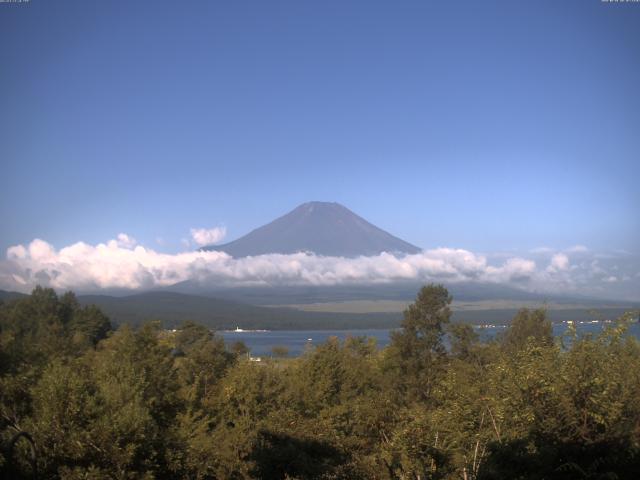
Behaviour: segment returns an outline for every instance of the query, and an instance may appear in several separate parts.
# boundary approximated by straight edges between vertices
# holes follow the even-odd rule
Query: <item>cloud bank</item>
[[[462,249],[438,248],[400,257],[385,253],[376,256],[352,258],[327,257],[304,253],[286,255],[273,254],[235,259],[223,252],[188,251],[175,254],[161,253],[137,244],[135,240],[126,234],[120,234],[113,240],[95,245],[79,242],[58,250],[44,240],[36,239],[26,245],[11,246],[7,251],[6,260],[0,262],[0,289],[27,291],[39,284],[63,290],[94,291],[105,289],[124,289],[135,290],[169,286],[187,280],[203,281],[216,286],[264,285],[306,285],[377,284],[397,281],[478,282],[506,284],[529,290],[556,292],[574,292],[584,288],[597,289],[630,279],[637,283],[637,270],[625,273],[599,259],[592,259],[584,248],[575,253],[551,252],[535,260],[517,256],[493,258]],[[208,243],[217,233],[195,230],[194,240]]]

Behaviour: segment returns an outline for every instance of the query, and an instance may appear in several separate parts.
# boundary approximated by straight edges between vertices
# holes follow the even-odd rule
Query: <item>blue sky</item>
[[[595,251],[621,250],[640,255],[640,4],[608,4],[598,0],[556,1],[357,2],[65,1],[32,0],[25,4],[0,4],[0,186],[1,250],[41,237],[58,248],[80,241],[96,244],[124,232],[150,248],[171,253],[180,251],[191,229],[224,225],[231,240],[309,200],[338,201],[393,234],[424,248],[452,247],[481,252],[527,251],[541,247],[564,249],[580,243]]]

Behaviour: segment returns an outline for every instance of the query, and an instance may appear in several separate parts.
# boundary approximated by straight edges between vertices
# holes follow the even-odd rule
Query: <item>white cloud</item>
[[[638,279],[638,265],[630,262],[618,274],[602,261],[586,259],[572,266],[565,253],[557,253],[540,266],[533,260],[516,256],[508,258],[492,258],[463,249],[439,248],[399,257],[385,253],[376,256],[351,258],[317,256],[312,254],[298,253],[289,255],[273,254],[235,259],[223,252],[207,252],[190,250],[175,254],[161,253],[137,244],[135,240],[125,234],[120,234],[116,239],[94,245],[78,242],[58,250],[44,240],[37,239],[26,245],[11,246],[6,253],[6,260],[0,260],[0,289],[28,291],[38,283],[63,290],[96,291],[105,288],[140,289],[167,286],[186,280],[205,281],[212,285],[227,286],[250,285],[334,285],[354,283],[387,283],[400,280],[453,283],[470,281],[512,285],[520,288],[549,293],[576,292],[587,293],[589,288],[596,289],[608,284],[614,289],[614,277],[617,281],[624,275]],[[629,285],[630,297],[634,287]]]
[[[28,253],[27,249],[23,245],[13,246],[8,248],[7,253],[7,258],[10,260],[18,260],[27,258]]]
[[[569,269],[569,258],[564,253],[559,253],[552,256],[549,267],[546,270],[552,273],[554,272],[565,271]]]
[[[226,227],[215,227],[210,229],[200,228],[201,229],[192,228],[190,231],[193,240],[197,245],[202,246],[212,245],[217,243],[224,239],[226,235]]]
[[[553,248],[549,247],[543,247],[537,247],[530,250],[530,253],[537,254],[551,253],[555,251]]]
[[[502,267],[497,268],[493,273],[498,274],[493,280],[502,283],[507,283],[511,281],[521,282],[529,280],[536,274],[536,263],[531,260],[516,257],[507,260]]]
[[[585,253],[589,251],[589,250],[586,246],[578,244],[568,248],[565,251],[569,253]]]
[[[235,259],[223,252],[208,252],[194,251],[175,254],[165,254],[137,245],[127,235],[120,235],[117,239],[95,245],[79,242],[58,250],[43,240],[36,239],[27,246],[11,246],[7,252],[7,260],[0,269],[4,269],[3,284],[12,283],[28,288],[40,282],[56,288],[88,290],[104,288],[148,288],[156,286],[167,286],[189,279],[207,279],[218,284],[298,284],[331,285],[350,283],[380,283],[398,280],[439,280],[452,282],[475,280],[491,282],[523,281],[535,274],[535,263],[527,259],[512,258],[497,266],[488,265],[486,257],[463,249],[440,248],[402,257],[384,253],[376,256],[355,258],[327,257],[301,253],[288,255],[274,254]],[[11,281],[11,275],[17,275],[22,281]]]
[[[127,235],[128,234],[120,233],[115,240],[112,240],[112,242],[115,242],[115,245],[122,248],[127,248],[129,249],[134,247],[138,243],[137,242],[134,238]]]
[[[28,257],[38,262],[42,263],[46,263],[50,261],[54,261],[55,253],[54,249],[51,245],[44,241],[39,239],[34,239],[30,244],[27,251]]]

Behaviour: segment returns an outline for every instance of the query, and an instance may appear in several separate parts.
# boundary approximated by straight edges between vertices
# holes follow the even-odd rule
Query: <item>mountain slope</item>
[[[419,253],[419,248],[394,236],[370,223],[338,203],[318,202],[309,202],[299,206],[287,214],[263,226],[236,240],[226,244],[204,247],[203,250],[223,251],[235,257],[252,256],[271,253],[289,254],[303,251],[312,252],[318,255],[331,256],[351,257],[376,255],[382,252],[397,253]]]
[[[124,324],[137,325],[149,320],[160,320],[165,328],[175,328],[186,320],[191,320],[217,330],[239,327],[246,329],[301,330],[398,328],[403,313],[397,311],[375,312],[355,312],[309,311],[279,307],[264,307],[215,298],[169,292],[148,292],[121,297],[102,295],[78,295],[78,301],[84,305],[95,304],[103,310],[116,325]],[[550,309],[549,318],[554,321],[594,319],[599,315],[604,318],[617,318],[625,311],[631,310],[631,305],[602,305],[597,308],[598,315],[592,314],[592,306],[585,305],[562,309]],[[497,323],[508,323],[518,311],[512,306],[507,308],[495,308],[476,310],[454,309],[453,320],[478,324]],[[12,302],[24,300],[29,295],[0,291],[0,306],[4,302],[10,306]]]
[[[21,293],[12,291],[8,291],[0,290],[0,302],[4,302],[3,301],[7,302],[13,300],[22,298],[26,298],[28,295]]]
[[[165,327],[172,328],[179,326],[184,320],[191,320],[215,329],[232,329],[238,326],[247,329],[257,328],[276,329],[324,329],[361,328],[384,328],[397,327],[401,315],[392,313],[370,314],[372,313],[350,314],[327,312],[308,312],[287,308],[271,308],[245,304],[229,300],[170,292],[148,292],[121,297],[115,297],[103,295],[78,295],[79,302],[84,305],[94,304],[101,308],[115,323],[136,325],[148,320],[160,320]]]
[[[358,300],[414,300],[417,292],[426,283],[419,281],[399,281],[382,284],[352,284],[328,286],[303,285],[285,286],[272,285],[268,286],[245,286],[221,287],[205,280],[196,281],[183,281],[161,290],[165,291],[223,299],[256,305],[276,305],[318,303]],[[513,288],[508,286],[476,282],[444,283],[455,301],[501,300],[550,302],[561,303],[591,303],[598,305],[609,303],[621,304],[626,303],[558,295],[541,294]]]

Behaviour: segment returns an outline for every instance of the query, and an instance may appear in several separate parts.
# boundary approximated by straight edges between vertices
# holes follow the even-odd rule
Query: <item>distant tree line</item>
[[[37,287],[29,297],[0,304],[0,478],[30,478],[37,467],[38,478],[49,479],[410,479],[640,479],[640,341],[624,332],[628,324],[622,319],[597,336],[578,337],[571,327],[563,337],[554,339],[544,310],[520,310],[503,336],[488,342],[480,342],[471,325],[450,323],[450,295],[442,285],[423,286],[388,347],[381,349],[369,338],[331,339],[295,359],[277,358],[258,363],[248,361],[243,345],[229,346],[207,328],[188,322],[173,334],[152,321],[136,329],[124,325],[114,331],[108,318],[96,307],[81,307],[72,292],[59,296],[52,290]],[[29,439],[15,436],[25,431],[36,446],[34,466]],[[445,334],[449,336],[449,348],[442,343]]]

